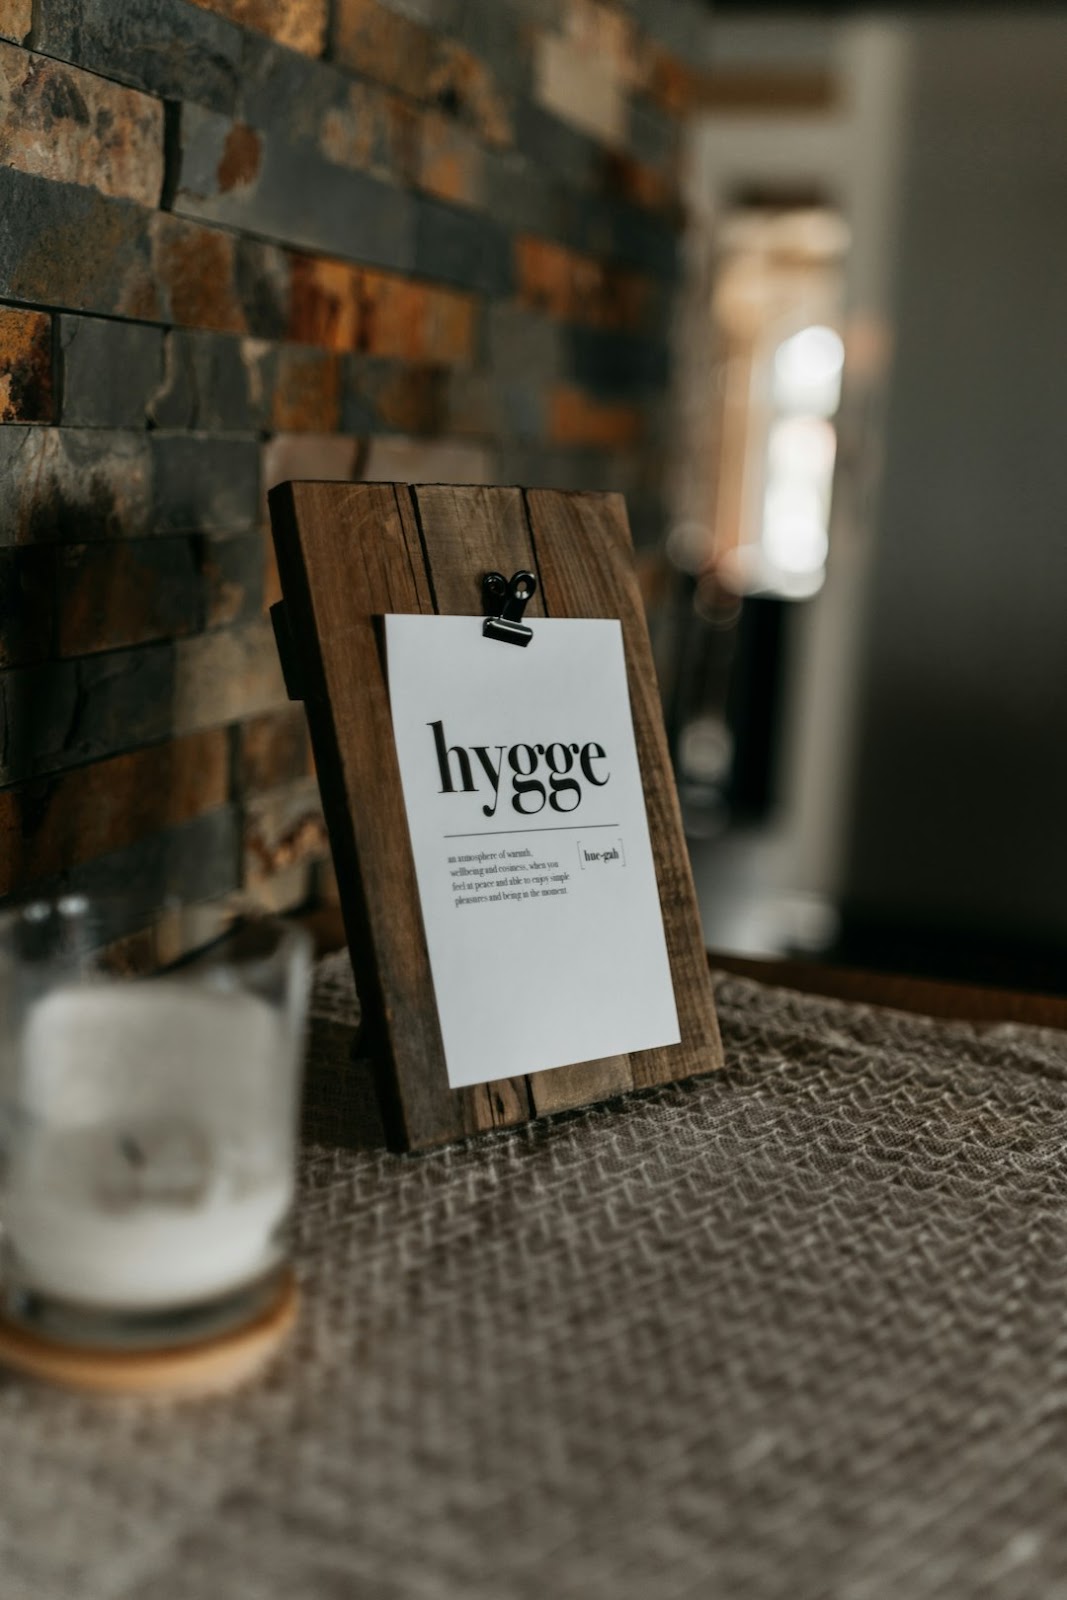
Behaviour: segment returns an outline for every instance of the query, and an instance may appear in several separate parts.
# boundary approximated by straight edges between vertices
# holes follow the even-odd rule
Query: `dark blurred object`
[[[787,635],[791,603],[773,596],[752,595],[745,598],[741,605],[734,662],[727,702],[727,720],[733,739],[733,757],[727,794],[732,816],[747,821],[763,820],[771,813],[777,796],[776,786],[783,721],[783,697]]]

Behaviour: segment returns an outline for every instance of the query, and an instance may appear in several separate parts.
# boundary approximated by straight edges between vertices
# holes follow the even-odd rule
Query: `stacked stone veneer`
[[[278,907],[300,902],[325,845],[301,711],[286,703],[266,612],[278,589],[266,532],[265,489],[285,477],[368,477],[623,489],[639,539],[658,532],[670,313],[677,268],[679,132],[708,50],[709,9],[690,0],[207,0],[0,0],[0,898],[61,886],[125,895],[132,926],[172,896],[193,903],[244,885]]]

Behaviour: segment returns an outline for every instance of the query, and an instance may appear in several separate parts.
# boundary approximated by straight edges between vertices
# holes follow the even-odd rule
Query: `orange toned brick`
[[[676,209],[678,204],[677,192],[670,178],[663,172],[621,152],[605,152],[602,179],[609,192],[645,209],[662,212]]]
[[[129,845],[163,829],[176,826],[226,803],[228,792],[229,752],[225,730],[217,729],[117,757],[47,780],[42,780],[0,793],[0,894],[14,893],[31,883]]]
[[[418,181],[420,135],[422,115],[416,105],[392,95],[388,104],[389,134],[389,175],[392,180],[413,184]]]
[[[560,386],[550,395],[549,430],[552,442],[572,446],[583,446],[604,449],[625,449],[637,443],[642,433],[642,417],[636,409],[622,405],[599,403],[579,389],[569,386]]]
[[[327,21],[327,0],[192,0],[198,5],[242,26],[265,33],[280,43],[310,56],[321,56],[325,44]]]
[[[274,874],[287,872],[298,865],[321,859],[329,854],[329,844],[317,786],[313,780],[306,779],[265,795],[253,797],[245,809],[243,885],[251,887],[260,885]]]
[[[638,273],[617,268],[608,268],[605,274],[601,302],[605,320],[599,325],[625,331],[638,331],[647,323],[652,299],[653,286],[650,280]]]
[[[0,38],[20,42],[26,38],[32,25],[32,0],[0,0]]]
[[[508,106],[485,63],[454,41],[442,40],[427,83],[427,97],[451,109],[475,130],[482,139],[495,146],[507,146],[513,141],[513,129]]]
[[[569,317],[572,301],[573,254],[561,246],[531,235],[519,235],[515,241],[515,262],[518,298],[521,304],[561,319]]]
[[[341,394],[340,365],[335,355],[321,351],[283,347],[278,353],[271,423],[274,430],[288,432],[330,432],[338,426],[340,418]]]
[[[415,98],[425,99],[437,52],[437,39],[428,29],[372,0],[337,0],[334,24],[334,54],[341,63],[377,81],[399,89]]]
[[[239,738],[240,753],[239,768],[242,793],[253,793],[270,790],[312,774],[312,762],[306,719],[302,709],[296,708],[249,719],[240,727]]]
[[[445,415],[444,384],[445,373],[441,367],[403,366],[392,372],[376,386],[373,401],[378,422],[387,430],[401,434],[432,434],[440,432]]]
[[[477,319],[477,297],[387,272],[359,267],[328,258],[298,255],[292,256],[291,291],[287,337],[293,341],[337,353],[356,351],[413,362],[423,361],[443,365],[467,363],[473,358]],[[336,424],[310,424],[317,432]],[[283,431],[294,431],[305,424],[295,423]]]
[[[159,100],[70,65],[0,42],[0,165],[45,178],[94,188],[104,194],[154,206],[159,202],[163,176],[163,106]]]
[[[605,329],[632,330],[641,327],[647,315],[652,284],[641,275],[529,235],[519,235],[515,242],[515,266],[519,303],[562,320]]]
[[[701,78],[684,63],[663,51],[656,51],[652,56],[646,91],[651,100],[670,115],[681,118],[688,115],[698,100],[701,92]]]
[[[52,422],[55,414],[52,372],[52,318],[46,313],[0,307],[0,422]]]
[[[420,148],[417,175],[417,182],[422,188],[444,200],[472,206],[482,206],[485,196],[485,158],[482,146],[468,131],[453,119],[435,111],[423,116],[420,129]]]
[[[424,357],[428,291],[427,285],[388,274],[366,271],[361,276],[363,331],[361,348],[371,355],[417,361]]]
[[[156,280],[167,301],[173,321],[183,326],[221,332],[248,333],[247,319],[236,288],[236,236],[159,212],[150,221],[152,263]]]
[[[475,359],[478,322],[478,301],[474,295],[430,286],[426,292],[426,304],[423,346],[425,359],[429,362],[452,366],[471,365]]]
[[[336,352],[350,351],[359,348],[361,320],[361,274],[359,269],[332,259],[294,254],[292,258],[292,270],[288,337],[296,342],[311,344]]]

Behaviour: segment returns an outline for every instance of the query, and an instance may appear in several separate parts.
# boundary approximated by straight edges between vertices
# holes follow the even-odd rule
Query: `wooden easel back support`
[[[622,496],[503,488],[285,482],[270,493],[270,508],[284,601],[272,611],[290,693],[306,705],[356,981],[383,1072],[383,1109],[391,1140],[399,1148],[417,1150],[721,1066],[721,1050],[698,914],[662,720],[658,690]],[[680,1024],[681,1044],[509,1078],[503,1039],[500,1080],[454,1091],[448,1084],[392,728],[378,619],[386,613],[481,614],[481,583],[485,572],[534,571],[539,585],[526,616],[618,618],[622,626],[635,731]]]

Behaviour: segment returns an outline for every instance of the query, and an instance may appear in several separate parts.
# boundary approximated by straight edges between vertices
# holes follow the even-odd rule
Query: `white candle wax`
[[[149,1309],[206,1299],[253,1279],[277,1258],[276,1233],[292,1201],[291,1118],[284,1032],[270,1006],[246,993],[225,993],[169,982],[72,987],[54,992],[32,1010],[24,1035],[20,1077],[25,1118],[15,1140],[4,1200],[4,1226],[24,1276],[36,1289],[68,1300],[120,1309]]]

